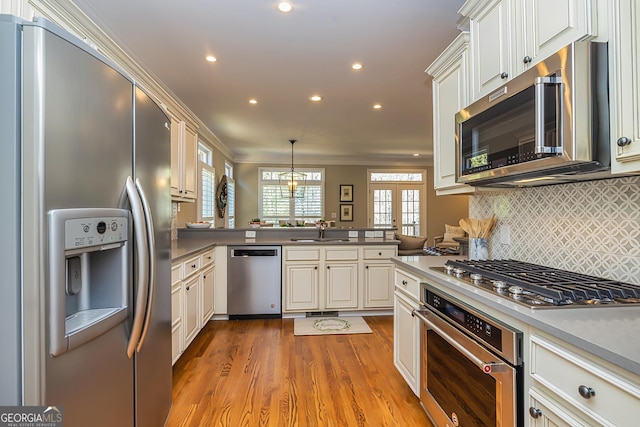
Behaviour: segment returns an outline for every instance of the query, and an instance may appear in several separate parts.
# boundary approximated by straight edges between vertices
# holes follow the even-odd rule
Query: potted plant
[[[261,222],[260,218],[254,218],[250,220],[249,224],[251,228],[259,228],[261,223]]]

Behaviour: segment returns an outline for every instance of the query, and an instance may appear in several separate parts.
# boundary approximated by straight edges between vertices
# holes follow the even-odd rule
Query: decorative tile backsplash
[[[469,216],[475,218],[488,218],[494,213],[498,218],[498,222],[489,240],[490,259],[515,259],[636,284],[640,284],[640,177],[626,177],[613,179],[484,193],[470,197]],[[510,245],[501,243],[500,228],[506,225],[510,230]]]

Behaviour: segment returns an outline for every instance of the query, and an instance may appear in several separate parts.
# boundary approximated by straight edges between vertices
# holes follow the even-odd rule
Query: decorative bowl
[[[194,229],[207,229],[211,227],[211,223],[207,222],[192,223],[188,222],[187,221],[186,226],[187,228]]]

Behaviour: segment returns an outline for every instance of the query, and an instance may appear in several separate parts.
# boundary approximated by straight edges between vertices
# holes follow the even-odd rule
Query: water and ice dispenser
[[[49,316],[49,348],[51,356],[56,356],[75,348],[118,325],[128,318],[130,271],[130,244],[129,210],[89,208],[53,210],[49,212],[48,306]]]

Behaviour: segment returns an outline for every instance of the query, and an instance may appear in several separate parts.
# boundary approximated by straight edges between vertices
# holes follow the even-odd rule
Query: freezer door
[[[23,98],[23,175],[25,228],[23,287],[29,298],[25,298],[25,343],[36,342],[41,338],[27,335],[45,333],[27,326],[38,321],[27,317],[39,311],[31,296],[39,297],[45,320],[50,317],[46,292],[50,279],[45,272],[49,271],[47,213],[56,209],[85,208],[128,208],[122,196],[126,177],[132,173],[133,157],[133,124],[132,120],[133,86],[132,81],[91,53],[77,41],[71,43],[64,33],[46,29],[37,24],[25,24],[23,31],[23,77],[24,81]],[[40,396],[30,392],[25,404],[55,405],[63,408],[65,426],[134,426],[133,363],[125,353],[130,324],[128,315],[126,320],[91,340],[58,356],[49,356],[50,336],[45,335],[45,341],[40,347],[40,365],[24,367],[26,373],[36,372],[40,385]],[[26,388],[34,385],[26,381]]]
[[[134,111],[135,117],[135,171],[136,185],[142,188],[144,196],[143,203],[149,211],[153,224],[151,239],[155,244],[150,250],[152,257],[149,261],[151,288],[148,293],[151,297],[145,316],[145,325],[143,330],[141,343],[135,355],[135,380],[136,426],[163,426],[167,417],[172,403],[171,322],[170,275],[171,263],[171,244],[170,240],[171,214],[170,184],[171,180],[170,148],[170,135],[169,120],[164,113],[144,91],[136,86]]]

